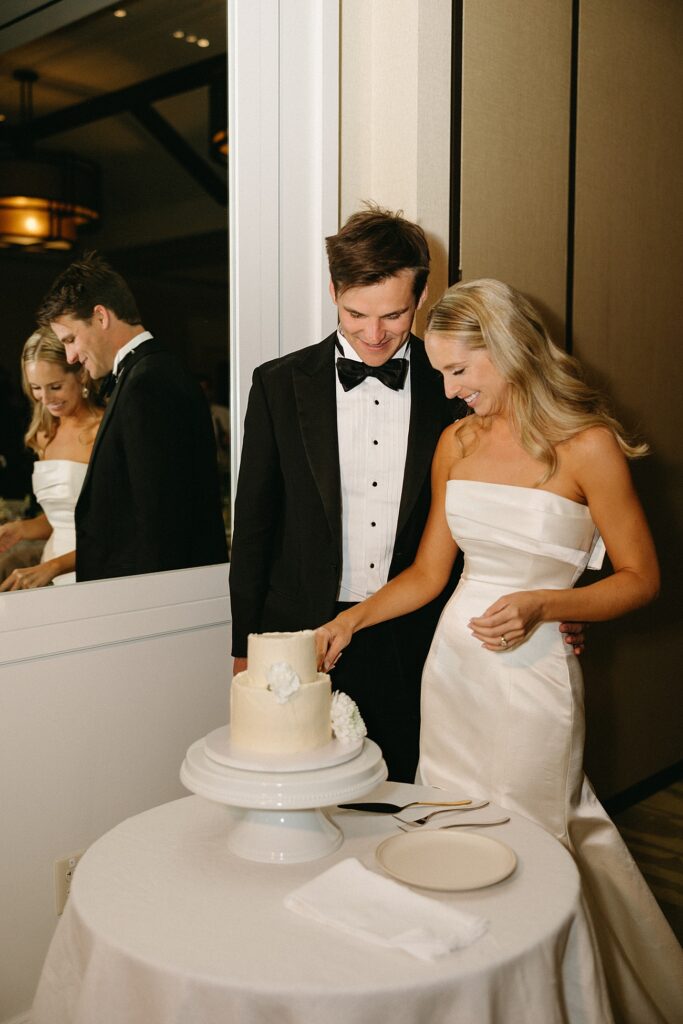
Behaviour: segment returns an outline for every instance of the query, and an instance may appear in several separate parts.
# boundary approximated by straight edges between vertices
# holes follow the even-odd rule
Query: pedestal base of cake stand
[[[332,822],[321,809],[274,811],[246,809],[235,823],[227,837],[227,843],[232,852],[244,859],[273,863],[298,863],[317,859],[328,855],[340,847],[343,841],[343,835],[337,825]]]
[[[247,770],[217,762],[207,755],[206,737],[195,742],[188,750],[180,772],[180,780],[187,789],[203,797],[236,808],[235,820],[225,840],[233,853],[245,859],[274,863],[296,863],[317,859],[333,852],[343,843],[343,833],[325,813],[323,808],[350,801],[368,793],[388,777],[380,748],[372,741],[365,739],[361,752],[355,758],[337,765],[294,772]]]

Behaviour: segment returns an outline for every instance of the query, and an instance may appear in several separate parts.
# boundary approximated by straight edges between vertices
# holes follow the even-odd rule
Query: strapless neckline
[[[74,465],[87,467],[88,462],[83,462],[71,459],[39,459],[34,463],[34,467],[42,466],[52,464],[57,464]]]
[[[567,503],[577,508],[582,509],[590,516],[590,511],[587,505],[554,492],[541,488],[534,488],[521,485],[517,485],[502,483],[455,478],[451,478],[447,481],[447,485],[454,484],[467,484],[499,489],[510,490],[520,492],[527,492],[530,494],[542,494]]]

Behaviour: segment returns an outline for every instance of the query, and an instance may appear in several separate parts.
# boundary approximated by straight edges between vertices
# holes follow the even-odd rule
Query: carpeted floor
[[[679,940],[683,944],[683,780],[620,812],[611,815]]]

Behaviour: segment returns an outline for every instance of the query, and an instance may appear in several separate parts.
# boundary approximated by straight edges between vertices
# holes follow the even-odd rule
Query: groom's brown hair
[[[118,319],[131,325],[141,324],[141,320],[136,301],[127,283],[97,252],[89,252],[81,259],[70,264],[56,279],[41,304],[36,314],[38,325],[48,326],[59,317],[69,315],[79,320],[90,321],[95,305],[101,305],[112,311]]]
[[[366,202],[363,210],[351,215],[338,233],[325,238],[330,274],[336,297],[350,288],[377,284],[407,269],[414,273],[413,294],[417,303],[424,290],[429,272],[430,258],[428,244],[422,228],[404,218],[401,211],[394,212],[384,209],[373,203]]]

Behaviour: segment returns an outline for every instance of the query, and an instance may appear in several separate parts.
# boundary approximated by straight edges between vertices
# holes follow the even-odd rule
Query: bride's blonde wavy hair
[[[57,364],[63,372],[77,376],[87,395],[83,395],[83,401],[94,414],[101,408],[94,390],[90,376],[80,363],[68,364],[66,357],[64,346],[49,327],[39,327],[25,342],[21,358],[21,373],[23,390],[31,402],[32,408],[31,420],[24,436],[26,446],[40,455],[55,436],[60,421],[45,408],[42,402],[35,399],[26,374],[26,365],[41,361]],[[46,439],[42,445],[38,440],[40,434]]]
[[[513,426],[526,452],[546,466],[546,471],[539,483],[544,483],[555,473],[558,463],[556,446],[590,427],[603,426],[613,433],[621,449],[628,458],[637,458],[648,454],[648,445],[630,442],[620,423],[612,416],[607,399],[603,392],[586,382],[580,363],[553,343],[537,311],[521,294],[511,287],[495,279],[482,279],[452,286],[428,313],[426,332],[444,334],[464,342],[470,349],[485,349],[495,368],[510,386],[509,408]]]

